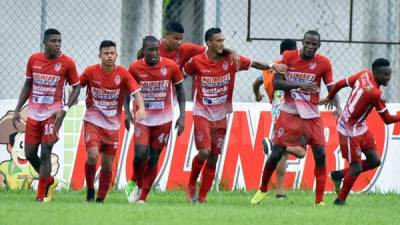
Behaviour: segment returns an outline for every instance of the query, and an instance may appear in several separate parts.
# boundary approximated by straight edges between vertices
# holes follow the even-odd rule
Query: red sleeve
[[[190,58],[194,56],[202,53],[206,51],[207,47],[206,46],[202,46],[191,43],[186,43],[182,44],[182,50],[187,57]]]
[[[277,62],[278,63],[288,65],[289,59],[290,51],[284,51],[282,55],[282,59]]]
[[[385,112],[379,113],[379,114],[383,121],[387,124],[395,123],[400,121],[400,115],[390,115],[388,111],[388,110],[383,111]]]
[[[196,71],[196,67],[195,62],[192,57],[184,66],[183,69],[184,73],[188,75],[194,75]]]
[[[384,94],[382,91],[377,91],[373,93],[373,97],[372,101],[371,101],[377,112],[381,114],[382,113],[387,110],[385,99],[385,95]]]
[[[126,77],[125,82],[126,80],[125,86],[127,90],[130,95],[134,94],[139,91],[140,91],[139,85],[138,84],[134,78],[128,73],[126,73]]]
[[[79,84],[80,80],[78,75],[75,63],[73,60],[70,60],[68,64],[67,73],[67,81],[69,85],[74,86],[78,84]]]
[[[323,78],[323,79],[325,86],[329,87],[330,86],[334,84],[333,77],[332,67],[331,63],[327,58],[326,64],[326,68],[322,78]]]
[[[172,74],[171,79],[173,84],[176,85],[182,82],[183,82],[184,79],[182,73],[179,68],[174,62],[171,67],[172,71],[171,70]]]
[[[33,62],[33,57],[31,56],[28,60],[27,66],[26,69],[26,78],[31,79],[33,75],[32,76],[32,71],[31,67]]]
[[[239,71],[244,70],[248,70],[250,67],[252,63],[252,60],[244,56],[240,55],[240,66]]]
[[[136,75],[137,75],[134,68],[134,64],[131,64],[128,70],[128,71],[132,78],[134,78],[136,80],[137,79]]]
[[[338,81],[331,86],[332,87],[329,92],[328,99],[332,100],[338,91],[345,87],[350,86],[348,87],[353,87],[356,81],[361,75],[361,73],[357,73],[357,74],[347,77],[344,79]]]
[[[80,82],[80,84],[83,88],[84,87],[87,85],[89,79],[88,76],[88,72],[89,74],[88,68],[86,68],[79,78]]]

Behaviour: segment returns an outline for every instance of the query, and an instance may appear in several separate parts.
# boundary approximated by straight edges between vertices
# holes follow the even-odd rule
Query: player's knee
[[[210,154],[210,151],[209,151],[205,149],[200,149],[202,150],[199,150],[198,154],[199,158],[203,160],[207,160]]]
[[[381,164],[381,160],[379,159],[377,159],[373,161],[370,165],[375,168],[380,166]]]
[[[93,150],[95,149],[89,149],[87,152],[87,160],[88,164],[93,165],[95,165],[97,162],[98,157],[98,153],[97,149]]]
[[[105,172],[110,172],[112,171],[112,167],[113,161],[111,160],[106,160],[104,161],[103,161],[101,166],[102,170],[107,171]]]
[[[215,168],[218,160],[218,155],[213,154],[209,154],[208,158],[207,159],[207,165],[208,167],[212,167]]]
[[[362,171],[362,167],[360,163],[352,163],[350,167],[350,174],[353,176],[358,176],[361,172]]]
[[[159,159],[159,154],[157,153],[152,153],[154,154],[150,154],[148,161],[148,166],[151,167],[157,166]]]
[[[147,148],[145,148],[141,146],[135,146],[135,154],[134,159],[135,161],[139,161],[141,162],[145,160],[146,160],[147,156]]]

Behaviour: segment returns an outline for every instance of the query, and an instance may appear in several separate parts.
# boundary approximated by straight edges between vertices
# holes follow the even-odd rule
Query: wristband
[[[68,112],[69,108],[69,106],[68,105],[64,105],[62,109],[63,110],[66,112]]]

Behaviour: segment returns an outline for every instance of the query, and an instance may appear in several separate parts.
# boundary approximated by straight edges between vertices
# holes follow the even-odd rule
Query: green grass
[[[261,224],[274,225],[288,224],[293,225],[304,224],[333,225],[346,224],[353,225],[358,224],[367,225],[390,224],[400,224],[400,196],[395,194],[350,194],[348,201],[348,206],[340,207],[331,205],[336,195],[330,194],[325,195],[325,202],[329,204],[324,207],[317,207],[313,205],[314,194],[310,192],[289,192],[287,200],[277,200],[272,196],[262,205],[255,207],[250,207],[249,200],[255,192],[211,192],[207,203],[202,205],[190,205],[186,203],[184,192],[151,192],[146,205],[136,205],[128,204],[123,193],[119,192],[111,192],[107,197],[105,204],[89,204],[84,201],[85,197],[85,192],[62,192],[56,193],[56,200],[50,203],[40,204],[34,201],[34,192],[19,193],[3,191],[0,194],[0,225],[37,224],[47,225],[54,224],[58,225],[69,224],[105,224],[120,225],[124,224],[161,225],[197,224],[201,225],[216,224],[221,225],[225,224],[230,225],[238,224],[243,225]]]

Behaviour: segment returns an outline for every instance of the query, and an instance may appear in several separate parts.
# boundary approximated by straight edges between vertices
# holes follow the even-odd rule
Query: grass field
[[[202,205],[190,205],[185,202],[185,192],[151,192],[146,205],[136,205],[128,204],[123,193],[119,192],[110,192],[104,205],[85,203],[85,192],[62,192],[56,193],[56,200],[50,203],[41,204],[34,201],[34,192],[19,193],[3,191],[0,195],[0,225],[17,225],[21,224],[28,225],[40,224],[44,225],[83,224],[109,224],[118,225],[122,224],[161,225],[197,224],[202,225],[214,224],[221,225],[225,224],[230,225],[238,224],[243,225],[263,224],[274,225],[288,224],[293,225],[303,224],[334,225],[345,224],[354,225],[358,224],[367,225],[387,224],[392,225],[400,224],[400,196],[395,194],[350,194],[347,207],[339,207],[331,205],[336,195],[330,194],[325,195],[325,202],[329,204],[324,207],[317,207],[313,205],[314,194],[310,192],[290,192],[286,200],[278,200],[271,197],[262,205],[255,207],[250,207],[249,200],[255,192],[216,192],[210,193],[207,203]]]

